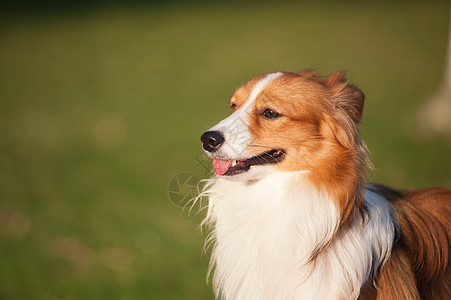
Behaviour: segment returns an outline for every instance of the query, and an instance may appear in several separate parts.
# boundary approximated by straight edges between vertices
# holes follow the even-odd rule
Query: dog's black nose
[[[217,149],[224,141],[224,137],[220,132],[216,131],[206,131],[201,137],[201,142],[203,143],[203,147],[206,151],[211,152]]]

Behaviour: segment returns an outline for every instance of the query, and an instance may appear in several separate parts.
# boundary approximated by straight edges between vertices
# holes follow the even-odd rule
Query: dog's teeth
[[[237,163],[237,161],[235,160],[233,160],[232,165],[232,167],[236,165]]]

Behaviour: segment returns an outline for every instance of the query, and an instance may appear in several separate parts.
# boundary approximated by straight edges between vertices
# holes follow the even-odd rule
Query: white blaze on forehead
[[[274,80],[283,74],[280,72],[275,72],[277,73],[273,73],[269,74],[259,81],[256,84],[252,90],[249,96],[249,97],[240,110],[245,110],[245,111],[252,107],[255,102],[257,97],[267,84]]]
[[[275,73],[270,73],[256,83],[245,103],[231,115],[208,130],[211,131],[219,131],[224,135],[225,141],[221,148],[215,156],[218,158],[226,159],[235,158],[243,158],[252,154],[247,153],[247,148],[251,140],[250,134],[248,130],[248,125],[249,119],[248,114],[255,102],[258,96],[262,91],[266,85],[282,75],[281,71]]]

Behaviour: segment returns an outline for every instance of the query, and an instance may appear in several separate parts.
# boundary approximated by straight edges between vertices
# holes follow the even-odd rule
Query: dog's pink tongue
[[[217,175],[222,175],[226,173],[232,164],[233,161],[231,160],[227,160],[213,159],[213,163],[212,161],[213,167]]]

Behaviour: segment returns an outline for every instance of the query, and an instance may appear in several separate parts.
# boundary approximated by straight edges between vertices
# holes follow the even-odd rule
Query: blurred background
[[[451,187],[451,142],[443,135],[422,130],[419,111],[439,88],[444,71],[449,24],[449,1],[441,1],[277,2],[262,1],[248,2],[130,2],[84,1],[62,5],[55,0],[3,5],[0,15],[0,299],[212,299],[212,293],[206,282],[208,259],[202,252],[204,235],[198,227],[204,213],[194,209],[190,214],[177,205],[179,198],[190,194],[189,182],[210,176],[210,162],[201,154],[200,134],[229,113],[228,100],[235,88],[257,74],[278,70],[295,71],[305,68],[313,68],[324,74],[347,69],[349,79],[363,90],[367,96],[361,130],[376,169],[370,176],[372,180],[400,188],[438,186]]]

